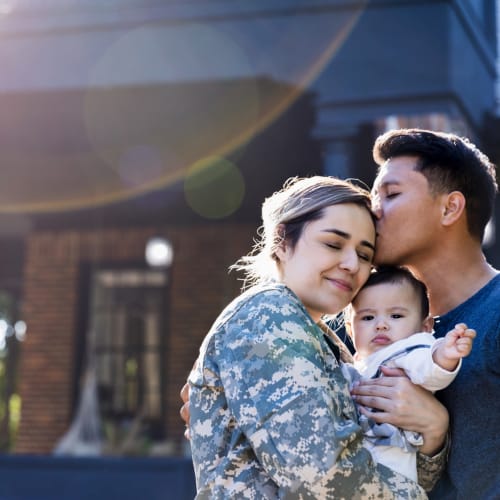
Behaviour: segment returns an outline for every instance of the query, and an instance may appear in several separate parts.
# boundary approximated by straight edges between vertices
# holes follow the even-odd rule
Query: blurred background
[[[179,392],[195,359],[201,341],[221,309],[237,294],[242,283],[227,268],[251,248],[260,219],[260,203],[289,177],[320,174],[361,179],[369,187],[376,173],[370,150],[377,135],[395,127],[423,127],[466,135],[497,163],[500,159],[497,4],[495,0],[370,0],[0,0],[0,498],[192,498],[194,489],[188,442],[183,438]],[[493,219],[483,246],[491,264],[500,267],[500,256]]]

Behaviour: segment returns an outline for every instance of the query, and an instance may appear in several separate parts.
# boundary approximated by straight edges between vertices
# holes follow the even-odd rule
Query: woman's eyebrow
[[[338,229],[333,228],[331,229],[325,229],[321,231],[324,232],[333,233],[347,240],[351,240],[351,234],[345,232]],[[368,247],[374,251],[375,251],[375,246],[367,240],[363,240],[359,243],[362,245]]]

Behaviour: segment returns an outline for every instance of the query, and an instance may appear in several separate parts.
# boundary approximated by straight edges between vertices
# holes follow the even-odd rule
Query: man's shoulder
[[[497,273],[488,283],[457,308],[457,310],[485,323],[496,322],[500,315],[500,309],[498,306],[500,298],[500,273]]]
[[[445,317],[451,314],[456,310],[471,309],[477,310],[487,307],[492,303],[497,301],[500,294],[500,274],[498,271],[491,279],[478,290],[477,290],[454,309],[443,315]]]
[[[464,322],[471,328],[477,329],[478,333],[483,332],[490,335],[500,331],[500,307],[498,307],[500,299],[500,273],[497,273],[491,280],[472,296],[454,309],[436,319],[435,327],[436,331],[436,337],[444,336],[446,332],[450,330],[458,323]]]
[[[492,279],[486,286],[491,285],[492,290],[500,294],[500,271],[498,270],[496,270],[496,274],[495,275]]]

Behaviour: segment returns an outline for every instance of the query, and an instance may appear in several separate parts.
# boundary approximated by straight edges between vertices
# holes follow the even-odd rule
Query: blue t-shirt
[[[447,388],[438,392],[437,396],[449,410],[452,442],[448,465],[445,473],[430,495],[430,499],[472,499],[485,500],[500,499],[500,434],[499,430],[500,416],[500,273],[464,303],[439,318],[435,328],[437,337],[443,336],[458,323],[463,322],[478,332],[471,354],[463,360],[463,365],[455,381]]]

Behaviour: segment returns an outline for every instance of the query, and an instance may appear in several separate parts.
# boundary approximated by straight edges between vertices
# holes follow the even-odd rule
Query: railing
[[[13,455],[2,455],[0,459],[0,500],[162,500],[169,499],[176,500],[193,499],[195,495],[194,475],[191,460],[186,458],[129,458],[109,457],[89,458]]]

